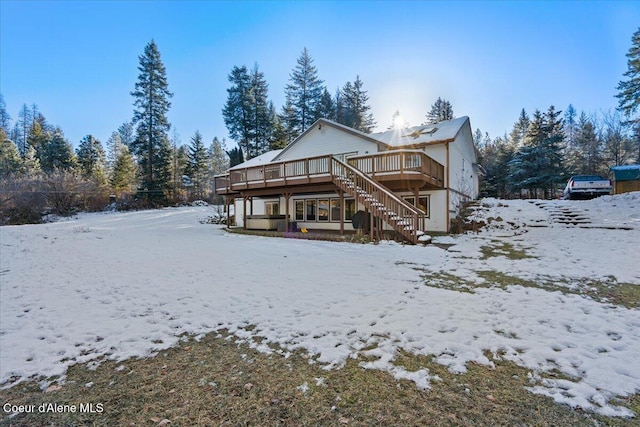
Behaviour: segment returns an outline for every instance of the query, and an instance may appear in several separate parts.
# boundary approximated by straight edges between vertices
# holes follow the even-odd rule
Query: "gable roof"
[[[409,147],[422,146],[453,141],[464,126],[465,124],[469,123],[469,119],[466,115],[461,117],[431,125],[426,125],[416,126],[404,129],[395,129],[379,133],[369,135],[378,140],[386,145],[390,148]]]
[[[271,162],[284,150],[281,149],[269,151],[246,161],[238,165],[229,168],[229,170],[241,169],[251,167],[260,166]]]
[[[315,129],[318,126],[330,126],[336,129],[350,134],[374,143],[386,150],[386,145],[379,140],[372,137],[372,135],[364,133],[349,127],[324,118],[320,118],[310,126],[299,136],[284,148],[280,154],[272,160],[277,161],[279,157],[288,151],[293,146],[303,140],[305,136]]]

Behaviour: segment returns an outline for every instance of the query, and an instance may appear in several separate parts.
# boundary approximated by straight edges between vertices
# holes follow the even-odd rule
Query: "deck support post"
[[[283,196],[285,200],[285,233],[290,230],[289,229],[290,219],[289,220],[290,212],[289,204],[292,193],[284,193]]]
[[[246,225],[247,213],[246,215],[247,209],[246,210],[247,205],[247,199],[249,199],[245,196],[243,196],[243,229],[245,230],[247,229]]]
[[[342,190],[338,190],[338,192],[340,199],[339,206],[340,204],[340,235],[344,235],[344,214],[345,210],[344,197],[344,193]]]

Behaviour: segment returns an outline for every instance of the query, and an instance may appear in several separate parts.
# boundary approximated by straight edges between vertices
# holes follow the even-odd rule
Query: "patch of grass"
[[[542,278],[538,280],[523,279],[492,270],[476,272],[478,275],[487,281],[482,286],[498,286],[504,289],[511,285],[519,285],[525,287],[529,287],[561,292],[565,294],[572,294],[585,296],[602,303],[609,303],[622,306],[629,308],[636,308],[640,307],[640,286],[627,283],[619,283],[613,277],[606,281],[590,279],[586,279],[577,283],[571,283],[550,278]]]
[[[480,259],[485,260],[489,258],[494,257],[503,256],[509,259],[515,260],[519,260],[529,258],[535,258],[527,254],[524,248],[516,248],[513,244],[496,240],[491,240],[492,245],[488,246],[483,246],[479,249],[481,249],[482,255]]]
[[[481,283],[445,272],[432,272],[415,265],[414,269],[421,272],[425,285],[437,288],[469,293],[474,293],[474,289],[498,287],[505,290],[510,286],[518,286],[541,289],[549,291],[556,291],[569,295],[581,295],[602,303],[608,303],[633,309],[640,307],[640,286],[628,283],[619,283],[613,277],[606,280],[585,279],[578,282],[570,282],[564,279],[541,277],[536,280],[521,278],[493,270],[482,270],[475,273],[485,280]]]
[[[69,368],[66,383],[58,390],[44,394],[35,383],[23,383],[0,392],[1,403],[40,405],[45,402],[73,405],[84,403],[103,404],[103,413],[66,413],[24,414],[10,418],[2,412],[1,426],[157,426],[167,419],[171,426],[254,425],[312,426],[323,425],[380,426],[395,425],[439,425],[472,426],[481,425],[592,426],[595,420],[603,425],[632,426],[637,420],[608,419],[558,405],[549,398],[530,394],[523,389],[528,383],[525,370],[509,362],[497,361],[495,369],[470,364],[468,374],[454,375],[428,357],[399,352],[396,363],[412,370],[427,368],[442,379],[432,382],[432,390],[422,391],[409,381],[396,381],[388,373],[360,368],[358,360],[349,360],[343,368],[327,371],[317,364],[311,364],[309,356],[298,351],[287,358],[277,353],[266,355],[237,342],[235,337],[212,333],[197,341],[190,339],[151,358],[102,363],[96,370],[89,370],[85,364]],[[635,394],[622,403],[637,410],[640,399]]]

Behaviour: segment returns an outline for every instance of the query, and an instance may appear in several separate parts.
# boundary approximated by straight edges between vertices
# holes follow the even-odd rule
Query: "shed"
[[[640,191],[640,164],[633,165],[615,166],[610,168],[613,179],[613,194],[628,193],[626,192]]]

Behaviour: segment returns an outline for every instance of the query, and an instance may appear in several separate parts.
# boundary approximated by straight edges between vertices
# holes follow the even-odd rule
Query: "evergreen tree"
[[[192,138],[188,153],[189,163],[188,169],[190,178],[193,185],[193,191],[195,196],[199,199],[203,198],[207,186],[209,175],[209,167],[210,159],[202,139],[202,135],[197,130]]]
[[[143,55],[139,56],[139,75],[133,93],[135,109],[132,124],[136,124],[136,136],[132,146],[137,156],[142,176],[141,185],[146,193],[148,202],[151,202],[152,198],[165,200],[165,190],[169,189],[171,174],[170,166],[171,158],[171,151],[168,140],[168,133],[170,125],[166,116],[171,104],[168,99],[174,95],[169,91],[166,75],[166,70],[155,42],[153,40],[145,47]]]
[[[320,100],[318,104],[316,116],[318,118],[322,118],[334,121],[336,120],[336,108],[334,104],[334,101],[331,95],[325,87],[322,93]]]
[[[337,88],[334,98],[335,114],[335,120],[337,123],[344,124],[346,123],[345,99],[341,89]],[[349,82],[346,84],[350,84]]]
[[[0,178],[6,178],[10,176],[18,174],[22,168],[22,160],[18,149],[14,142],[8,139],[6,136],[4,128],[0,128]]]
[[[22,171],[23,175],[27,177],[32,178],[40,174],[42,171],[39,158],[38,157],[36,151],[33,147],[29,146],[22,160]]]
[[[10,134],[10,126],[11,118],[6,109],[5,101],[3,96],[0,92],[0,129],[4,130],[5,138],[8,138]]]
[[[15,134],[12,139],[17,145],[21,154],[23,156],[27,149],[28,143],[29,130],[32,124],[33,120],[31,113],[31,111],[26,104],[23,104],[18,114],[18,119],[15,125]]]
[[[263,73],[259,71],[257,63],[250,74],[250,87],[251,95],[250,100],[251,128],[251,140],[248,146],[247,155],[248,158],[253,158],[269,150],[273,132],[273,118],[271,109],[272,105],[268,102],[268,86]]]
[[[121,143],[129,148],[130,152],[133,150],[135,139],[135,133],[133,125],[129,122],[125,122],[119,127],[117,132],[119,133]]]
[[[628,117],[628,123],[633,126],[633,143],[637,154],[636,159],[636,163],[640,163],[640,116],[634,115],[637,111],[640,104],[640,28],[632,35],[632,45],[626,55],[628,59],[627,63],[628,67],[627,71],[623,75],[628,79],[619,82],[617,89],[619,92],[616,96],[619,100],[619,109]]]
[[[211,163],[211,171],[212,175],[216,175],[225,173],[229,167],[229,163],[228,158],[226,152],[226,145],[223,139],[222,143],[216,136],[213,140],[209,152]]]
[[[297,64],[290,75],[290,83],[285,87],[286,103],[291,105],[295,114],[295,121],[291,123],[285,121],[285,126],[294,126],[287,130],[297,137],[318,119],[319,106],[323,92],[323,81],[318,78],[316,68],[313,64],[313,60],[305,46],[297,62]]]
[[[269,112],[271,118],[272,124],[272,128],[271,135],[269,143],[269,150],[274,150],[281,149],[285,148],[288,143],[288,136],[285,128],[280,117],[276,112],[275,106],[270,101]]]
[[[27,137],[27,147],[33,147],[38,157],[42,155],[43,151],[52,138],[53,130],[42,114],[38,114],[38,116],[31,124]]]
[[[640,105],[640,28],[632,35],[632,45],[626,55],[628,59],[627,64],[627,71],[623,74],[627,79],[619,82],[617,87],[618,93],[616,96],[619,100],[619,108],[627,117],[631,117],[638,109]],[[632,119],[633,122],[638,123],[638,117]]]
[[[548,108],[544,116],[544,132],[542,141],[540,142],[541,148],[541,167],[538,172],[541,177],[541,187],[545,192],[545,198],[554,198],[559,184],[565,180],[564,160],[565,140],[563,119],[561,117],[561,110],[556,111],[553,105]]]
[[[234,66],[228,77],[231,87],[227,89],[227,100],[223,109],[223,117],[230,136],[238,145],[242,151],[249,153],[249,146],[253,136],[251,107],[252,103],[251,84],[251,78],[245,66],[240,67]]]
[[[122,139],[120,133],[114,130],[109,138],[106,143],[106,165],[108,170],[112,172],[115,162],[119,155],[119,151],[125,146],[122,142]]]
[[[106,184],[107,176],[105,169],[105,153],[101,143],[99,140],[95,139],[93,135],[86,135],[81,141],[77,150],[76,151],[76,155],[80,170],[80,171],[85,179],[93,179],[98,183],[103,185]]]
[[[278,116],[279,120],[274,126],[274,140],[279,141],[279,145],[283,148],[287,145],[295,140],[298,135],[297,129],[298,123],[298,119],[291,100],[287,100],[282,108],[282,113]]]
[[[450,120],[454,118],[452,106],[450,102],[439,97],[436,101],[431,107],[430,111],[426,114],[427,120],[424,124],[427,125],[432,125],[444,121]]]
[[[53,172],[56,170],[68,170],[77,167],[77,162],[71,145],[64,136],[61,129],[58,128],[54,130],[51,140],[43,148],[39,158],[42,170],[47,173]]]
[[[123,145],[118,151],[111,173],[110,181],[113,191],[121,193],[124,192],[129,193],[134,191],[136,184],[137,167],[133,158],[127,146]]]
[[[371,107],[367,104],[368,98],[367,92],[363,88],[363,84],[358,75],[353,83],[347,82],[342,91],[344,99],[344,115],[345,119],[343,124],[364,133],[371,133],[376,125],[372,115],[369,111]]]
[[[538,110],[536,110],[530,123],[526,133],[509,165],[509,175],[515,189],[520,190],[527,189],[530,196],[537,197],[537,189],[542,187],[542,181],[538,172],[540,168],[541,154],[540,144],[544,136],[544,119],[542,113]]]
[[[229,158],[229,167],[232,167],[240,164],[244,162],[244,159],[242,151],[239,147],[235,147],[229,151],[227,151],[227,154]]]
[[[575,141],[577,130],[576,116],[577,114],[575,109],[571,103],[565,112],[564,119],[564,127],[567,147],[570,148],[572,147]]]
[[[517,147],[521,146],[524,142],[525,137],[527,133],[531,122],[529,117],[524,108],[523,108],[518,119],[515,124],[510,134],[510,139],[512,144]]]

